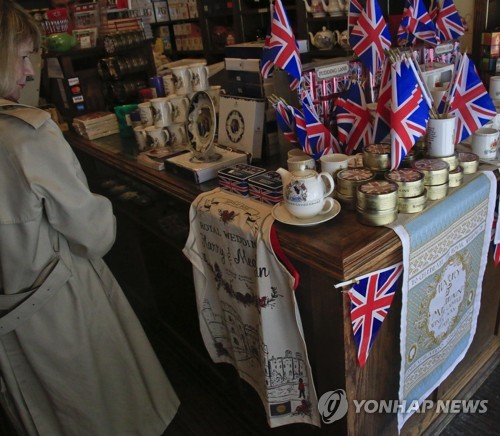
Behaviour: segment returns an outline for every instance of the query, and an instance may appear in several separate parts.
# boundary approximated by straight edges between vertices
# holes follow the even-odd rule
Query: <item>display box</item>
[[[265,99],[259,99],[222,95],[220,99],[218,134],[218,138],[219,144],[233,148],[248,153],[255,159],[260,159],[262,156],[262,148],[264,124],[265,104]]]
[[[269,171],[254,176],[248,179],[249,193],[250,198],[269,204],[276,204],[282,201],[283,197],[283,188],[281,175],[274,171]]]
[[[264,170],[266,169],[245,164],[238,164],[233,166],[223,169],[218,172],[219,185],[223,190],[247,197],[249,194],[249,180],[250,178],[266,171]]]

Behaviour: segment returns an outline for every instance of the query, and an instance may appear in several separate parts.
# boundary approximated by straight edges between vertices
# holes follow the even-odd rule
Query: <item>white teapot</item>
[[[311,31],[309,33],[311,44],[321,50],[328,50],[332,49],[335,44],[337,40],[337,35],[340,36],[337,30],[335,32],[328,30],[324,25],[320,31],[313,35]]]
[[[346,4],[347,3],[342,0],[328,0],[328,3],[325,2],[325,0],[321,0],[323,8],[323,10],[329,14],[331,16],[340,16],[345,14],[346,8]]]
[[[305,8],[307,12],[312,14],[313,17],[325,17],[326,15],[324,8],[323,10],[322,0],[310,0],[311,5],[310,3],[309,5],[308,0],[303,0],[305,5]]]
[[[349,35],[348,30],[345,30],[340,33],[337,33],[337,41],[340,46],[345,50],[351,50],[351,47],[349,41]]]
[[[315,170],[309,169],[297,171],[289,171],[280,167],[277,171],[281,176],[283,185],[283,198],[284,204],[289,213],[300,219],[311,218],[319,214],[323,215],[331,211],[334,206],[334,199],[328,196],[333,192],[334,186],[334,181],[331,175],[325,171],[318,174]]]

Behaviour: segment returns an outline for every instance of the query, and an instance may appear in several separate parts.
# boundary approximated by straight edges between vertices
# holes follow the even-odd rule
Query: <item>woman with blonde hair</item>
[[[36,22],[13,0],[0,0],[0,385],[0,402],[19,434],[40,435],[101,435],[105,436],[134,435],[161,435],[175,415],[179,402],[137,319],[118,284],[101,258],[115,242],[115,221],[110,200],[90,192],[80,165],[61,132],[46,111],[17,103],[28,76],[34,73],[28,54],[40,48],[40,33]]]

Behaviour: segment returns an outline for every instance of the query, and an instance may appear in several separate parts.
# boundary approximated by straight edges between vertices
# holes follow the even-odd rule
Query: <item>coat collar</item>
[[[4,99],[0,99],[0,111],[6,115],[15,117],[20,119],[29,124],[34,128],[37,129],[41,126],[51,117],[50,113],[41,109],[26,105],[21,104]]]

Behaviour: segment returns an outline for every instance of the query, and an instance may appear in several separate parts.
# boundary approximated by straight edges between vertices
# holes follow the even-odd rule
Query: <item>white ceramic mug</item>
[[[288,158],[299,157],[308,157],[307,153],[305,153],[302,149],[294,147],[294,148],[291,149],[287,151],[287,156]]]
[[[183,95],[188,94],[192,91],[191,80],[191,72],[187,66],[180,66],[171,68],[172,72],[172,77],[174,85],[175,90],[175,94],[179,95]]]
[[[455,151],[455,136],[456,120],[454,116],[449,116],[449,118],[429,118],[426,134],[427,152],[430,157],[448,157],[453,155]]]
[[[152,108],[150,101],[147,102],[139,103],[138,107],[140,115],[141,122],[143,126],[152,126],[154,123]]]
[[[200,62],[194,63],[189,65],[189,69],[191,73],[191,87],[193,92],[200,91],[206,91],[209,87],[209,80],[208,82],[209,72],[207,65],[206,67],[206,62]]]
[[[189,97],[182,95],[171,95],[166,98],[171,103],[172,109],[172,123],[183,123],[187,121],[187,116],[189,105]]]
[[[472,136],[472,152],[478,155],[480,159],[489,160],[493,160],[496,158],[497,150],[497,145],[499,133],[498,130],[491,128],[479,128]]]
[[[169,73],[163,76],[163,80],[165,92],[167,96],[170,94],[175,94],[175,86],[173,80],[173,74]]]
[[[309,169],[316,170],[316,162],[313,158],[306,154],[305,156],[295,156],[287,159],[287,165],[289,171],[297,171]]]
[[[159,98],[155,98],[150,101],[152,108],[154,124],[155,127],[164,127],[172,124],[172,114],[173,110],[172,105],[169,100],[165,97],[161,97]]]
[[[162,127],[149,126],[145,128],[146,133],[147,137],[147,143],[149,148],[164,147],[168,145],[169,139],[169,133],[166,128]]]
[[[144,126],[137,126],[133,128],[136,141],[138,145],[138,150],[140,151],[144,151],[148,149],[147,137],[146,133],[145,128]]]
[[[209,88],[206,92],[208,93],[214,105],[216,113],[217,112],[219,112],[220,102],[220,95],[226,94],[224,89],[222,89],[221,85],[213,85],[209,87]]]
[[[186,128],[184,123],[173,123],[167,127],[168,132],[169,130],[170,142],[170,146],[181,146],[187,144],[187,137]]]
[[[489,86],[489,93],[490,97],[494,100],[500,100],[500,76],[492,76],[490,77]]]
[[[321,171],[334,175],[339,171],[343,169],[347,169],[351,160],[355,159],[355,157],[340,153],[334,153],[321,156],[320,159]]]

